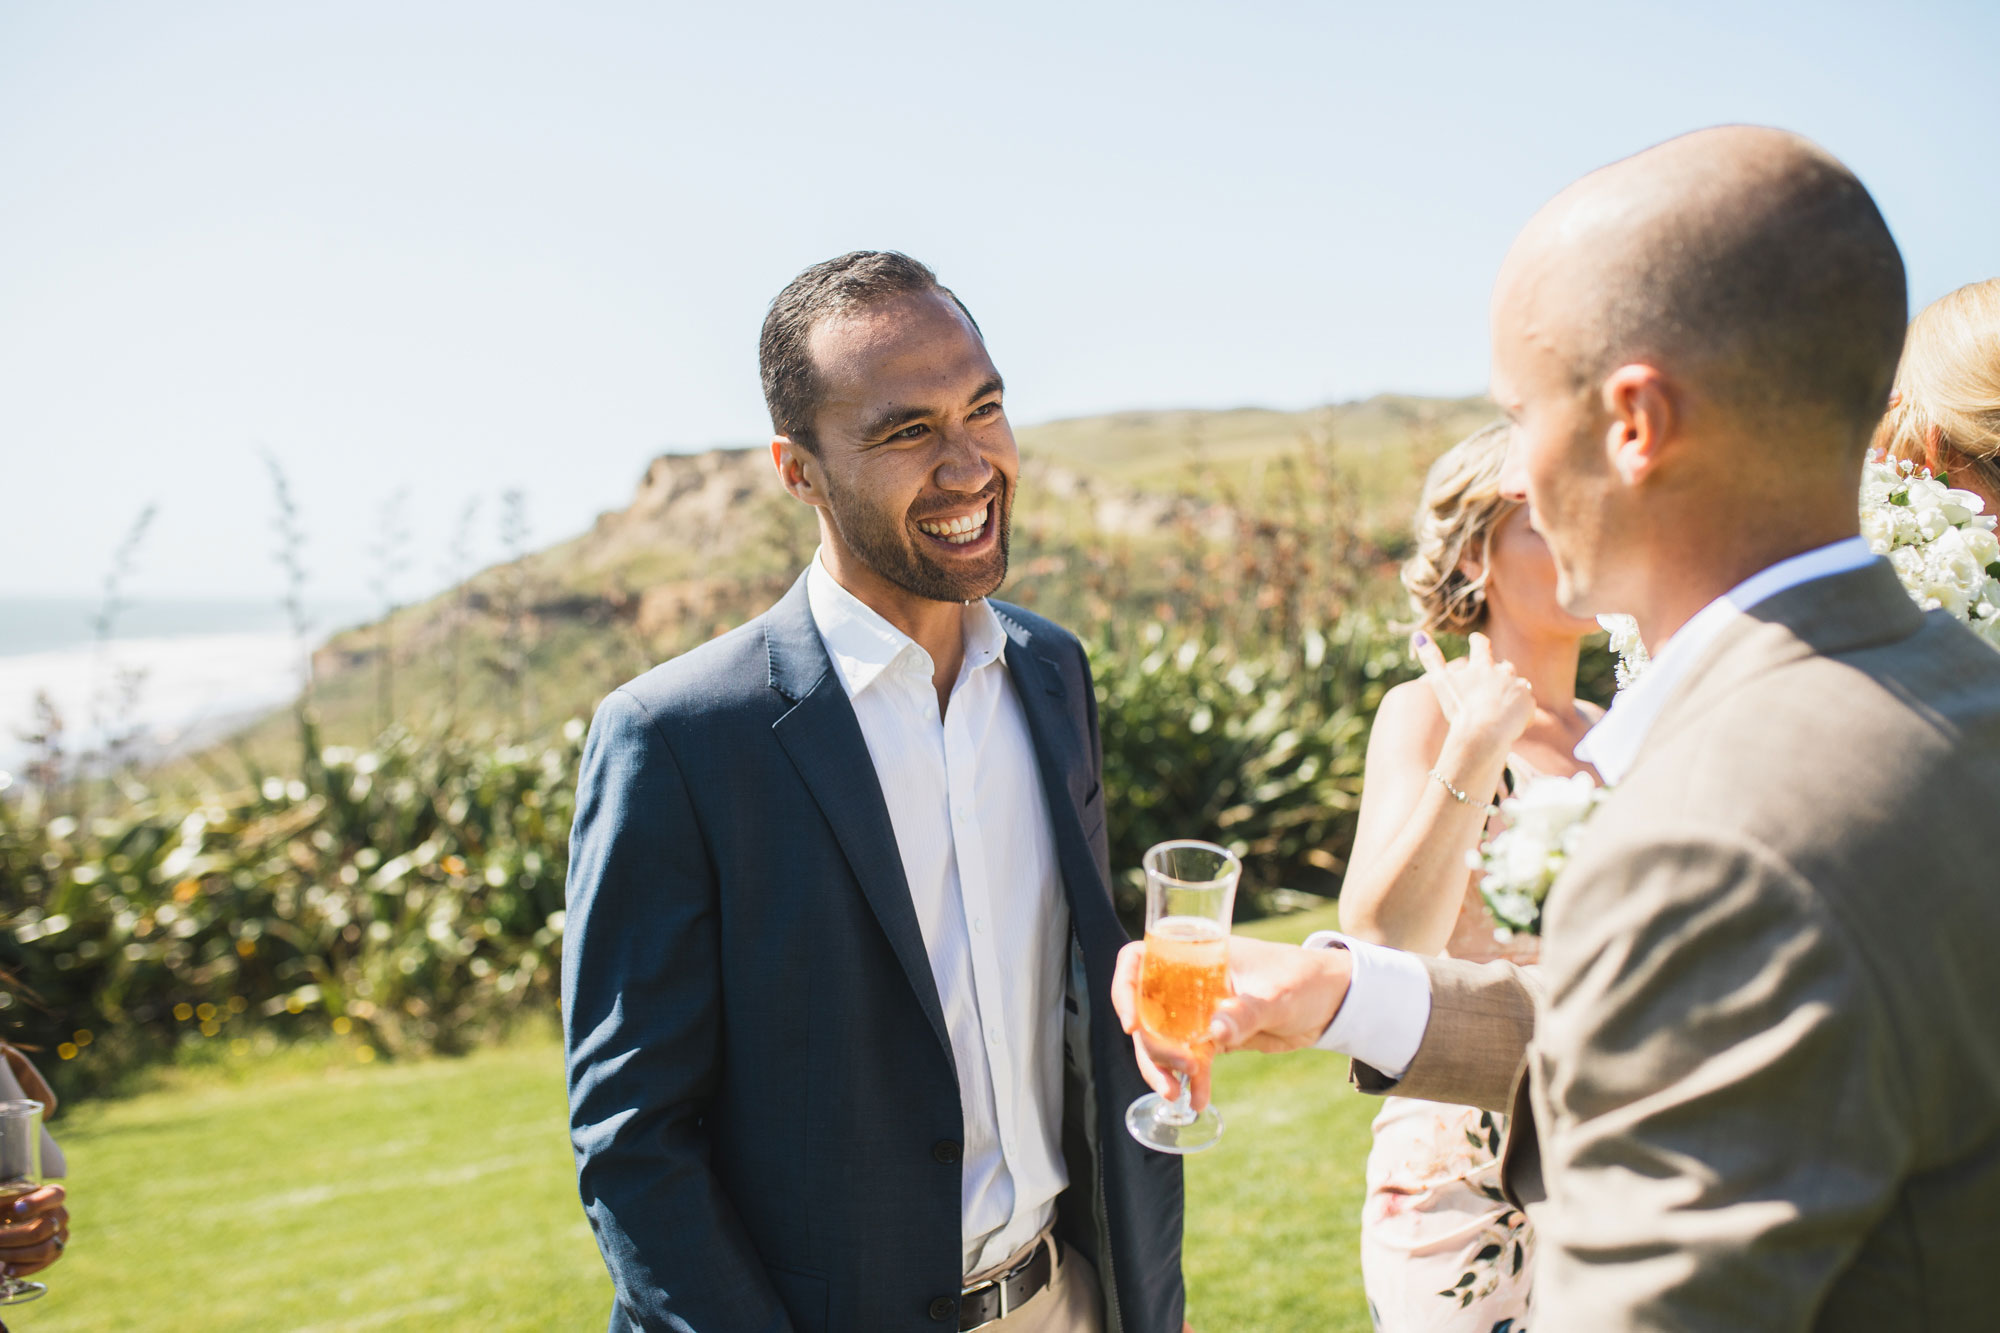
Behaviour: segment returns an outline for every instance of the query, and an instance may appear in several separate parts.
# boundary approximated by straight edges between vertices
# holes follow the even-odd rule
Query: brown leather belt
[[[1050,1284],[1055,1273],[1053,1237],[1044,1236],[1028,1257],[1011,1269],[992,1278],[962,1289],[959,1307],[959,1329],[964,1333],[995,1322],[1018,1310]]]

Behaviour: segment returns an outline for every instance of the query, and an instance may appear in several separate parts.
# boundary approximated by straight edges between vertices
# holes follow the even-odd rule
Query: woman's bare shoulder
[[[1429,745],[1434,751],[1450,728],[1435,692],[1422,678],[1398,684],[1385,694],[1379,706],[1374,723],[1375,734],[1412,745]]]

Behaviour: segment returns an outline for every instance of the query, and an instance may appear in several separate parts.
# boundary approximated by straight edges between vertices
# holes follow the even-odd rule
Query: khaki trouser
[[[1057,1267],[1049,1284],[1024,1305],[1002,1319],[982,1327],[995,1333],[1104,1333],[1104,1298],[1094,1267],[1069,1246],[1053,1241],[1046,1231],[990,1272],[976,1275],[970,1282],[1010,1269],[1031,1255],[1035,1245],[1054,1243],[1057,1250]]]

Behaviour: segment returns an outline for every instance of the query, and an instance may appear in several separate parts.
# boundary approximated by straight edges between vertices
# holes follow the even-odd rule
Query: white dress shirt
[[[1652,726],[1681,681],[1737,616],[1768,598],[1799,584],[1861,568],[1876,558],[1863,538],[1857,536],[1787,559],[1751,577],[1699,611],[1668,639],[1639,678],[1614,698],[1607,713],[1576,747],[1575,757],[1595,767],[1605,784],[1613,787],[1627,776]]]
[[[1056,1196],[1068,1185],[1061,1145],[1064,982],[1070,916],[1058,878],[1049,813],[1025,714],[1004,660],[1008,640],[996,614],[984,599],[966,604],[963,664],[940,718],[930,654],[836,582],[816,556],[806,579],[811,614],[858,719],[889,813],[949,1035],[962,1104],[962,1242],[964,1274],[991,1268],[1027,1243],[1053,1216]]]
[[[1863,538],[1856,536],[1784,560],[1751,577],[1699,611],[1662,645],[1641,677],[1615,698],[1605,717],[1578,744],[1575,757],[1594,766],[1607,785],[1616,785],[1629,773],[1654,723],[1682,680],[1735,618],[1764,600],[1801,584],[1861,568],[1876,559]],[[1428,974],[1414,955],[1329,932],[1318,932],[1307,940],[1307,947],[1345,947],[1353,954],[1353,971],[1346,997],[1317,1045],[1322,1049],[1344,1053],[1397,1080],[1409,1069],[1427,1027],[1432,1002]]]

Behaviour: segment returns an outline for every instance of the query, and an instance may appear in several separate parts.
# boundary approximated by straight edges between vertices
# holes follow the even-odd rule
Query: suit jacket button
[[[931,1320],[942,1322],[952,1317],[956,1309],[956,1300],[948,1296],[939,1296],[932,1301],[927,1309]]]
[[[959,1162],[961,1155],[961,1146],[958,1142],[950,1140],[940,1140],[933,1145],[931,1152],[935,1162],[948,1165]]]

